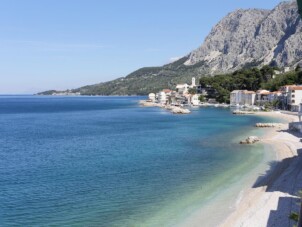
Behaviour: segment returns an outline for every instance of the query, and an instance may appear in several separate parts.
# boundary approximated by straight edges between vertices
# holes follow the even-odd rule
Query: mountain
[[[189,82],[193,76],[200,77],[207,75],[212,75],[231,72],[244,68],[267,65],[282,67],[293,67],[302,62],[302,21],[299,16],[296,2],[282,2],[272,10],[252,9],[240,9],[230,13],[219,22],[211,31],[201,46],[184,57],[179,60],[161,67],[148,67],[140,69],[128,75],[128,76],[104,83],[86,86],[71,91],[75,92],[79,92],[84,95],[144,95],[165,88],[173,89],[177,83]],[[49,90],[48,92],[39,93],[42,94],[49,94]]]
[[[189,59],[185,63],[185,65],[193,65],[204,60],[210,68],[210,73],[226,72],[236,70],[251,65],[258,66],[268,64],[274,64],[280,67],[293,66],[302,60],[302,25],[300,17],[298,13],[296,2],[282,2],[277,7],[270,11],[253,9],[245,10],[238,10],[228,15],[219,22],[212,30],[205,40],[202,46],[190,53]]]

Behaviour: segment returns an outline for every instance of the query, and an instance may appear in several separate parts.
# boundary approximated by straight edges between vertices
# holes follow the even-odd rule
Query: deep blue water
[[[7,226],[77,225],[82,226],[130,226],[157,225],[151,223],[167,223],[174,219],[177,220],[190,205],[187,199],[189,195],[199,192],[196,201],[202,202],[213,192],[209,185],[216,182],[216,189],[223,186],[224,182],[219,183],[220,176],[225,176],[235,167],[245,162],[261,159],[261,154],[256,154],[248,147],[242,153],[242,147],[233,138],[247,132],[252,124],[261,120],[255,116],[233,116],[229,109],[208,108],[194,109],[191,115],[173,115],[166,111],[158,108],[140,108],[137,103],[141,97],[49,97],[27,96],[0,96],[0,225]],[[162,210],[162,215],[157,215]]]

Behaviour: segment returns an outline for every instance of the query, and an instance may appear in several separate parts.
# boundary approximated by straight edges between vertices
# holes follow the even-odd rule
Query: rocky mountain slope
[[[174,88],[176,83],[189,82],[193,76],[198,77],[215,74],[232,72],[242,68],[267,65],[275,65],[281,67],[289,66],[293,67],[299,63],[302,63],[302,21],[299,16],[296,3],[292,1],[290,2],[282,2],[272,10],[246,9],[248,10],[239,9],[229,14],[218,23],[212,30],[200,47],[181,59],[170,64],[160,67],[149,67],[140,69],[125,77],[108,82],[89,86],[82,87],[73,91],[88,95],[144,95],[165,88]]]
[[[232,71],[250,65],[255,65],[274,64],[281,67],[288,66],[293,66],[302,60],[302,23],[297,11],[297,7],[296,2],[282,2],[277,7],[270,11],[253,9],[245,10],[238,10],[228,15],[217,24],[212,30],[201,47],[191,53],[189,58],[184,65],[193,65],[199,62],[204,61],[208,64],[210,73],[225,72]]]

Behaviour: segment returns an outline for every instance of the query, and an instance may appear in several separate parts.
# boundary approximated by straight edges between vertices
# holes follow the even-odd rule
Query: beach
[[[300,140],[301,135],[299,133],[288,131],[288,124],[282,124],[281,127],[266,129],[258,129],[266,131],[262,138],[262,142],[270,147],[274,150],[276,159],[270,163],[270,169],[259,175],[252,187],[244,190],[237,202],[235,209],[231,213],[220,225],[221,226],[288,226],[293,226],[294,222],[289,219],[290,212],[299,212],[299,198],[297,195],[298,191],[302,189],[302,159],[300,154],[302,147]],[[257,113],[260,115],[275,118],[280,118],[289,122],[298,121],[298,116],[273,112],[267,113]]]

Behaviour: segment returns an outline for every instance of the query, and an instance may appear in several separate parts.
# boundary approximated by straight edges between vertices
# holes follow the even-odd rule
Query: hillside
[[[128,75],[128,76],[111,81],[82,87],[71,91],[79,92],[83,95],[144,95],[165,88],[174,88],[177,83],[190,82],[192,77],[202,77],[206,75],[212,75],[233,72],[243,68],[260,67],[264,65],[269,65],[281,67],[293,67],[302,62],[302,22],[297,11],[297,6],[295,2],[283,2],[272,10],[249,9],[245,10],[241,9],[235,11],[229,14],[220,21],[211,31],[201,46],[176,62],[159,67],[148,67],[140,69]],[[48,94],[52,92],[46,91],[39,94]]]

